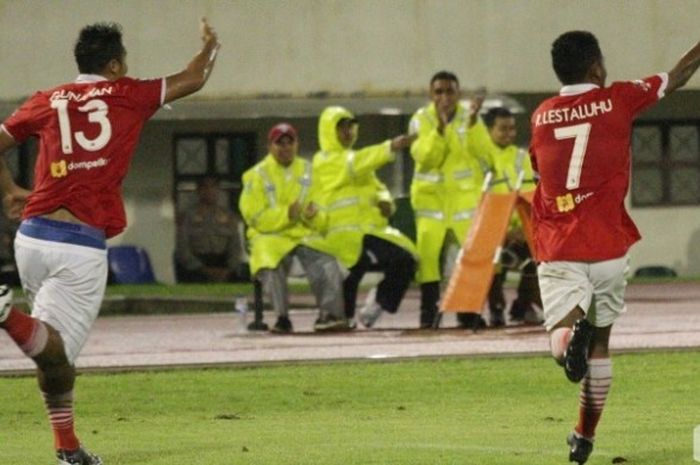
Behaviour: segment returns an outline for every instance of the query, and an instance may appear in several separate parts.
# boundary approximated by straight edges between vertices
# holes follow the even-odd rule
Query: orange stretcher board
[[[474,217],[470,230],[459,254],[443,298],[440,305],[440,312],[469,312],[480,313],[489,290],[500,250],[505,239],[511,216],[518,198],[518,192],[514,191],[509,193],[500,193],[484,192]]]
[[[533,192],[522,192],[514,191],[506,194],[486,192],[483,195],[467,238],[462,247],[440,306],[440,312],[466,312],[481,313],[493,279],[495,267],[499,260],[501,248],[504,242],[513,210],[516,210],[521,220],[524,235],[532,252],[534,251],[532,237],[532,223],[530,215]]]

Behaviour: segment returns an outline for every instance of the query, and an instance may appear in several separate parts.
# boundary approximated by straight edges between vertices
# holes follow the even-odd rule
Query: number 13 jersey
[[[23,213],[24,218],[50,213],[60,208],[65,208],[82,221],[94,227],[104,230],[107,237],[118,235],[127,225],[121,194],[121,186],[144,124],[163,103],[165,87],[164,79],[140,80],[124,77],[112,82],[96,75],[80,75],[75,82],[34,94],[3,123],[3,129],[19,144],[31,136],[39,137],[39,150],[34,172],[34,187]]]
[[[564,86],[558,96],[547,99],[536,109],[531,118],[532,136],[530,150],[533,167],[540,175],[533,202],[533,223],[535,243],[535,256],[538,261],[600,261],[621,257],[641,236],[626,210],[624,203],[630,180],[630,143],[633,120],[637,114],[663,97],[668,79],[667,74],[660,74],[642,80],[626,82],[616,82],[604,89],[590,83]]]

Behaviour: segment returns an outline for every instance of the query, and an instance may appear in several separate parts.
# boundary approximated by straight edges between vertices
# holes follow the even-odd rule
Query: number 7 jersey
[[[663,97],[668,79],[667,74],[660,74],[641,80],[615,83],[603,89],[593,84],[564,85],[558,96],[547,99],[534,112],[531,119],[532,136],[530,150],[533,167],[539,174],[540,178],[533,201],[533,221],[535,244],[536,261],[601,261],[623,256],[632,244],[640,239],[640,234],[626,211],[624,203],[630,181],[630,143],[633,119],[643,110]]]
[[[24,218],[47,214],[64,207],[81,221],[103,230],[108,238],[118,234],[127,226],[121,194],[121,186],[144,124],[163,103],[165,86],[164,79],[138,80],[125,77],[112,81],[93,75],[80,75],[75,82],[34,94],[3,123],[3,129],[19,144],[31,136],[39,137],[39,150],[34,173],[34,187],[23,213]]]

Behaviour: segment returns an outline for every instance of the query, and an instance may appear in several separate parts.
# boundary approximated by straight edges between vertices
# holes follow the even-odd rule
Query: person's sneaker
[[[347,320],[329,316],[325,318],[318,318],[314,324],[314,331],[321,332],[346,331],[350,329],[349,325]]]
[[[90,453],[81,445],[77,450],[69,451],[62,449],[57,450],[58,465],[103,465],[103,462],[100,457]]]
[[[278,318],[275,324],[270,331],[273,333],[284,334],[293,332],[293,327],[291,322],[289,318],[284,316]]]
[[[594,330],[593,326],[587,319],[583,318],[576,321],[573,326],[571,338],[564,355],[564,367],[567,378],[571,381],[576,383],[581,381],[588,372],[588,355],[590,343]]]
[[[380,305],[375,302],[368,306],[366,306],[360,311],[359,320],[366,328],[370,328],[374,326],[381,316],[383,310]]]
[[[357,323],[355,317],[354,317],[347,319],[347,321],[348,329],[353,330],[355,330],[357,327]]]
[[[380,305],[376,301],[376,295],[377,289],[373,287],[369,292],[366,299],[364,307],[360,310],[359,317],[359,321],[367,328],[371,328],[381,316],[383,310]]]
[[[7,318],[12,308],[12,304],[13,296],[12,290],[6,285],[0,285],[0,323],[3,323]]]
[[[576,462],[580,465],[584,464],[588,460],[593,448],[593,443],[590,441],[578,435],[574,432],[571,432],[568,436],[567,443],[570,447],[569,458],[569,462]]]

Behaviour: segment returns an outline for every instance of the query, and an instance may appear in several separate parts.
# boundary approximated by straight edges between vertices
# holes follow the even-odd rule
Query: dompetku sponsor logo
[[[109,160],[105,158],[99,158],[95,160],[75,162],[71,162],[67,163],[64,159],[57,162],[52,162],[50,166],[51,176],[57,178],[66,176],[69,171],[80,170],[89,170],[102,167],[108,164]]]

